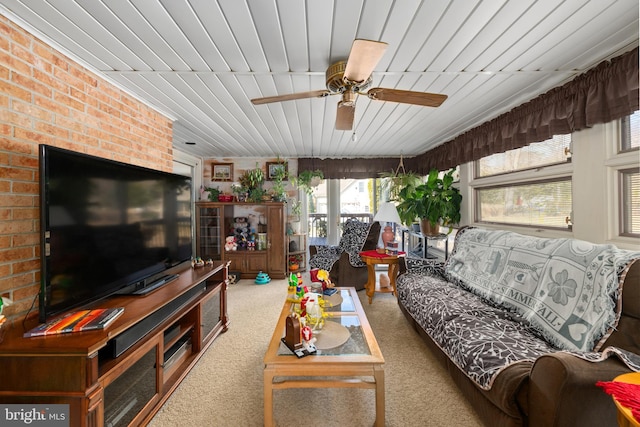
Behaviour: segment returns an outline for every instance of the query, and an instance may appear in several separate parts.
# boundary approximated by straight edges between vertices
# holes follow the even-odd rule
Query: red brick
[[[18,234],[13,236],[12,243],[12,247],[28,246],[32,246],[39,245],[40,237],[39,233],[28,233],[23,234]]]
[[[27,259],[33,257],[34,251],[32,247],[21,247],[19,248],[15,248],[0,250],[0,262],[4,262],[22,260]]]
[[[32,94],[30,91],[20,87],[17,85],[8,81],[0,81],[0,91],[5,93],[11,97],[20,99],[31,102],[32,98]]]
[[[12,73],[12,81],[16,84],[22,87],[29,89],[30,91],[38,93],[46,97],[51,97],[52,93],[52,89],[33,79],[28,77],[22,76],[16,73]]]
[[[33,156],[28,156],[17,154],[12,154],[11,157],[10,164],[14,166],[23,167],[29,167],[34,169],[38,169],[39,163],[38,158]]]
[[[12,188],[14,194],[28,194],[39,195],[39,184],[36,182],[24,183],[26,182],[14,182]]]
[[[12,273],[15,274],[23,273],[36,270],[40,268],[40,259],[30,259],[32,260],[27,260],[19,262],[14,262],[12,265]]]

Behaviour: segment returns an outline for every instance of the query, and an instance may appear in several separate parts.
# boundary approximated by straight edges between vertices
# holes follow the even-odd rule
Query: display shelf
[[[231,261],[230,270],[240,272],[241,278],[248,279],[255,278],[260,271],[265,272],[272,278],[284,278],[287,271],[286,265],[285,212],[285,203],[277,202],[251,203],[247,202],[197,202],[196,207],[196,246],[199,250],[197,255],[205,259],[222,260]],[[226,236],[237,235],[237,217],[248,218],[246,229],[241,232],[252,237],[255,243],[255,250],[249,250],[245,247],[240,247],[234,251],[225,251],[224,246]],[[260,219],[252,222],[251,217]],[[264,250],[258,249],[264,246]]]
[[[292,273],[303,272],[307,270],[307,235],[304,233],[287,234],[287,269],[288,273]],[[292,258],[295,258],[297,262],[297,268],[292,269]]]

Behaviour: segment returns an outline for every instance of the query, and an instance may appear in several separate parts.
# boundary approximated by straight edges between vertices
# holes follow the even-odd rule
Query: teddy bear
[[[236,239],[234,236],[227,236],[225,240],[225,250],[228,251],[233,251],[237,250],[237,246]]]

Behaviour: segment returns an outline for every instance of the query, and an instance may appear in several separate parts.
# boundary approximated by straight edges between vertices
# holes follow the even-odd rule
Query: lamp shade
[[[398,223],[402,223],[395,205],[391,202],[385,202],[380,205],[379,209],[373,219],[374,221],[383,222]]]
[[[383,222],[387,222],[383,232],[381,232],[381,239],[383,243],[385,248],[386,248],[388,244],[394,240],[394,234],[392,230],[392,227],[387,224],[392,223],[401,223],[398,212],[394,204],[390,202],[386,202],[381,204],[379,209],[374,217],[374,221]]]

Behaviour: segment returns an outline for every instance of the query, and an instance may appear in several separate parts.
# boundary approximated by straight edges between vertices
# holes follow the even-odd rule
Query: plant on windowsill
[[[422,233],[426,235],[439,235],[439,225],[450,226],[457,224],[460,220],[460,212],[462,197],[459,190],[452,185],[454,180],[453,175],[456,169],[452,169],[439,178],[439,170],[433,169],[429,173],[426,182],[417,186],[406,186],[399,193],[400,202],[397,206],[398,213],[403,223],[410,226],[416,219],[420,219]]]

